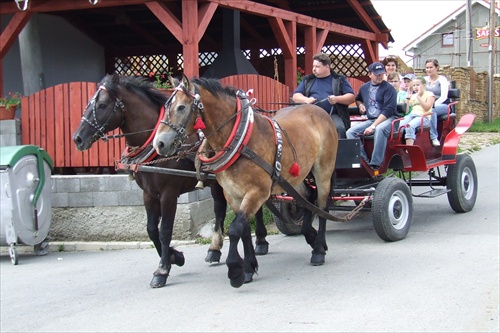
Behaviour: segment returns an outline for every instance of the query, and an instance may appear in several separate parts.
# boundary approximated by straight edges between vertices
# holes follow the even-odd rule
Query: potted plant
[[[9,92],[6,96],[2,97],[0,97],[0,120],[5,120],[14,119],[16,110],[21,103],[21,94],[16,92]]]
[[[154,78],[154,87],[161,90],[166,90],[171,89],[173,88],[168,79],[168,74],[171,74],[171,72],[167,73],[167,74],[158,74],[154,72],[150,72],[149,75],[150,78]]]

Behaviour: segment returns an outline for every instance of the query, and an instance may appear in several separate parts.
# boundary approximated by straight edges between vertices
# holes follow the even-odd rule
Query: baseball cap
[[[373,74],[378,75],[386,73],[385,68],[383,64],[379,62],[373,62],[368,68],[369,71],[375,73]]]
[[[403,80],[405,79],[409,79],[411,82],[415,77],[415,75],[411,73],[409,74],[405,74],[407,75],[403,76]]]

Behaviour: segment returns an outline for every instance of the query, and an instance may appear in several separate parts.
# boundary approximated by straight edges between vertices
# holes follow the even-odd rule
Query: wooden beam
[[[202,4],[199,9],[198,35],[198,44],[205,32],[218,6],[218,4],[214,3],[209,3],[205,4]]]
[[[369,29],[377,35],[375,40],[384,44],[384,47],[387,48],[388,39],[388,35],[382,33],[374,22],[372,17],[368,15],[363,7],[358,0],[347,0],[349,4],[353,9],[357,15]]]
[[[167,8],[165,4],[155,1],[153,2],[146,2],[145,4],[150,10],[181,44],[183,44],[182,37],[183,33],[183,29],[181,21]]]
[[[251,1],[241,0],[206,0],[208,1],[216,3],[223,7],[236,9],[247,13],[251,13],[259,16],[279,18],[283,20],[295,22],[302,25],[309,26],[315,26],[318,28],[327,30],[333,33],[361,39],[367,39],[382,42],[376,39],[381,37],[374,33],[341,25],[327,21],[321,20],[304,15],[265,5]]]
[[[316,28],[311,26],[306,28],[304,33],[305,45],[305,66],[304,71],[305,69],[306,74],[308,74],[312,73],[312,59],[317,49],[317,37]]]
[[[3,59],[10,48],[17,38],[19,34],[32,16],[33,13],[29,12],[20,12],[18,11],[11,19],[6,27],[0,35],[0,59]]]
[[[269,17],[268,19],[275,36],[286,58],[297,52],[292,48],[292,41],[285,26],[285,23],[281,19],[274,17]]]
[[[199,18],[198,11],[198,1],[182,1],[182,18],[183,22],[182,27],[182,39],[181,43],[183,46],[184,74],[189,77],[199,76],[199,66],[198,59],[199,49],[198,40],[199,42],[198,29]]]
[[[45,12],[54,12],[70,10],[76,10],[96,8],[115,7],[133,5],[141,5],[147,3],[145,0],[106,0],[100,1],[97,5],[93,5],[87,0],[51,0],[49,1],[45,0],[30,0],[29,3],[30,6],[27,10],[27,12],[36,12],[40,13]],[[0,14],[17,13],[19,10],[13,0],[6,3],[0,3]]]

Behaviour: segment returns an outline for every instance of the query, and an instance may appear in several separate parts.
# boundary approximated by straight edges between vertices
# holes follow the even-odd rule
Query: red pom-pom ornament
[[[294,162],[289,171],[290,174],[295,177],[298,177],[300,173],[300,168],[297,162]]]
[[[193,127],[193,129],[198,130],[203,130],[207,127],[206,126],[203,121],[200,117],[197,117],[197,118]]]

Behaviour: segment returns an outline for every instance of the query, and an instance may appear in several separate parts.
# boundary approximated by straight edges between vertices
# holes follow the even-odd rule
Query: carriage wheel
[[[411,225],[413,214],[413,205],[411,191],[405,182],[401,179],[393,177],[383,179],[377,187],[373,197],[373,206],[372,211],[374,228],[380,238],[386,241],[397,241],[405,238],[409,231]]]
[[[50,246],[49,247],[49,243],[46,239],[39,244],[34,245],[34,251],[36,255],[41,256],[48,254]]]
[[[470,156],[465,154],[456,155],[456,164],[448,166],[447,188],[451,191],[447,193],[449,204],[453,210],[460,213],[472,210],[475,204],[477,196],[478,184],[477,174],[474,162]]]
[[[290,236],[301,234],[301,228],[303,220],[304,212],[304,208],[294,202],[286,202],[274,201],[273,203],[275,206],[281,213],[286,220],[284,221],[273,215],[274,221],[279,231],[284,234]]]
[[[11,261],[11,262],[13,265],[17,265],[18,263],[18,255],[17,250],[12,243],[9,248],[9,254]]]

